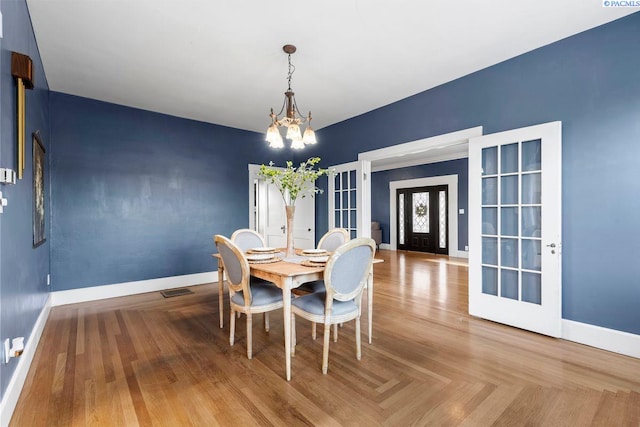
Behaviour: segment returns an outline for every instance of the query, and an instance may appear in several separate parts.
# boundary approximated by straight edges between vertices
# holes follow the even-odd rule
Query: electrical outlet
[[[4,364],[8,364],[10,359],[10,339],[8,338],[4,340]]]
[[[465,246],[465,251],[468,251],[469,250],[469,246]]]

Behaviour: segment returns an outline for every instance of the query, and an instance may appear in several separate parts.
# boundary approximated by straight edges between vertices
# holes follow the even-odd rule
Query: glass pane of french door
[[[501,298],[506,298],[540,305],[542,300],[540,283],[541,269],[541,219],[542,215],[541,202],[541,139],[529,140],[482,148],[482,243],[482,292]]]

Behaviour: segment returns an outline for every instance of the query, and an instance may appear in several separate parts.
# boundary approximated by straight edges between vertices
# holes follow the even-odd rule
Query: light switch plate
[[[462,215],[466,212],[465,211],[464,209],[459,209],[459,214]]]
[[[8,364],[10,359],[10,338],[9,340],[8,338],[4,340],[4,364]]]

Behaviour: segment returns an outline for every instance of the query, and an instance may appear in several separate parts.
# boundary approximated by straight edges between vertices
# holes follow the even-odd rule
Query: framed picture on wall
[[[45,168],[45,149],[40,138],[39,131],[33,132],[33,248],[38,247],[46,241],[45,234],[45,206],[44,202],[45,190],[44,184]]]

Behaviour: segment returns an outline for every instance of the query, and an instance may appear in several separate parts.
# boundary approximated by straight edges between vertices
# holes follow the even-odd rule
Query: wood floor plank
[[[253,328],[253,360],[246,359],[246,318],[237,319],[236,344],[229,347],[229,330],[218,328],[217,283],[191,287],[193,294],[166,299],[157,292],[52,308],[10,426],[218,426],[257,425],[372,426],[425,425],[640,426],[640,360],[474,318],[468,315],[467,270],[466,260],[408,252],[378,251],[385,263],[375,265],[374,332],[371,346],[363,335],[362,360],[356,360],[353,321],[343,326],[337,343],[330,342],[328,375],[321,374],[322,340],[312,340],[310,323],[298,320],[296,353],[292,361],[292,381],[284,380],[284,347],[282,310],[272,313],[270,332],[265,332],[257,316]],[[228,319],[228,298],[225,294],[225,315]]]

